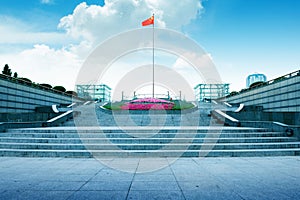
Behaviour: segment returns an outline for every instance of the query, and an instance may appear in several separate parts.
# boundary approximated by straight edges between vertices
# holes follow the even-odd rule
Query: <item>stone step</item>
[[[101,113],[101,115],[97,114],[98,122],[101,126],[112,126],[117,124],[123,126],[128,126],[128,124],[131,124],[139,126],[142,125],[151,125],[153,126],[157,125],[172,126],[180,126],[181,124],[192,125],[198,124],[199,125],[204,126],[208,126],[212,120],[211,118],[206,115],[208,114],[200,114],[173,115],[169,116],[163,115],[128,115],[130,116],[122,115],[111,115]],[[77,121],[75,118],[76,123],[80,125],[86,125],[90,124],[93,119],[88,115],[86,115],[82,114]],[[197,122],[199,123],[194,123]]]
[[[31,132],[8,132],[0,134],[0,138],[5,137],[19,138],[17,137],[26,138],[112,138],[110,139],[117,138],[151,138],[192,138],[237,138],[270,137],[285,137],[287,133],[281,132],[242,132],[238,133],[233,132],[217,133],[219,132],[199,133],[194,132],[192,133],[185,132],[171,133],[159,133],[155,134],[147,133],[102,133],[97,132],[91,133],[89,132],[83,133],[67,132],[63,133],[55,132],[51,133],[43,132],[39,133]]]
[[[61,150],[82,150],[86,149],[93,150],[112,150],[116,149],[125,150],[133,150],[131,151],[139,150],[143,151],[152,150],[183,150],[187,149],[192,150],[198,150],[202,148],[207,149],[221,150],[246,149],[271,149],[294,148],[300,148],[300,142],[283,142],[281,143],[221,143],[204,143],[200,144],[192,143],[179,143],[157,144],[115,144],[111,143],[101,144],[90,143],[80,144],[58,144],[50,143],[52,144],[42,143],[0,143],[0,149],[38,149]]]
[[[268,129],[258,128],[250,128],[232,127],[210,126],[186,126],[178,127],[174,126],[166,127],[161,126],[157,127],[144,126],[130,127],[122,127],[116,126],[118,127],[59,127],[37,128],[10,129],[6,133],[78,133],[76,132],[83,133],[97,133],[101,132],[108,133],[125,133],[123,132],[132,133],[158,133],[156,132],[165,133],[174,133],[179,132],[183,133],[187,132],[188,133],[192,132],[203,133],[217,132],[228,133],[241,133],[266,132],[268,131]]]
[[[128,126],[120,127],[109,126],[107,127],[61,127],[41,128],[11,129],[4,133],[0,133],[0,156],[13,156],[66,157],[90,157],[94,156],[99,157],[177,157],[220,156],[265,156],[288,155],[299,155],[300,144],[295,137],[287,137],[285,132],[272,132],[267,129],[257,128],[226,127],[214,126],[146,126]]]
[[[95,157],[99,159],[114,158],[139,157],[229,157],[252,156],[300,156],[300,148],[287,148],[285,149],[247,149],[239,150],[241,149],[233,150],[175,150],[163,151],[159,150],[137,151],[130,151],[110,150],[112,151],[104,150],[91,151],[83,150],[39,150],[9,149],[0,149],[0,156],[10,156],[33,157],[75,157],[82,158]]]
[[[290,137],[248,137],[240,138],[207,138],[209,137],[201,138],[102,138],[46,138],[42,138],[20,137],[0,137],[0,142],[3,143],[53,143],[72,144],[93,143],[100,144],[109,142],[114,143],[138,144],[161,143],[163,144],[172,142],[173,143],[185,143],[189,142],[198,143],[208,142],[227,143],[265,143],[272,142],[270,143],[279,142],[291,142],[296,141],[296,138]]]

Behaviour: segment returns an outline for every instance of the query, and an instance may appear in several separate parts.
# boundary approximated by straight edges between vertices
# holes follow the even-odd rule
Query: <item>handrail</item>
[[[237,109],[233,112],[239,112],[244,108],[244,104],[240,104],[238,108],[239,109]]]
[[[48,123],[52,123],[58,120],[63,118],[64,117],[72,113],[73,111],[74,110],[70,110],[62,114],[51,119],[46,122]]]
[[[91,103],[91,101],[87,101],[82,105],[86,105],[90,103]]]
[[[217,105],[219,104],[214,100],[211,101],[211,102]]]
[[[239,127],[240,125],[240,121],[228,115],[220,110],[214,110],[210,111],[211,116],[222,123],[224,123],[225,126],[230,126]]]
[[[229,107],[232,107],[232,105],[226,102],[224,102],[225,105]]]
[[[220,115],[229,120],[233,122],[238,122],[240,121],[228,115],[220,110],[215,110],[215,112],[216,112]]]
[[[52,108],[53,112],[58,113],[59,113],[59,110],[57,109],[57,105],[52,105]]]
[[[69,105],[68,104],[67,108],[70,108],[76,105],[76,103],[73,103]]]

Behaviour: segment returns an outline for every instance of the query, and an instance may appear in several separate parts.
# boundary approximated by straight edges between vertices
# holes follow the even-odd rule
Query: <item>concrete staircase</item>
[[[178,127],[174,126],[162,127],[114,127],[65,127],[14,129],[8,130],[8,132],[0,133],[0,156],[56,157],[97,157],[101,158],[110,157],[193,157],[206,156],[210,157],[227,156],[269,156],[300,155],[300,143],[296,138],[288,137],[282,132],[271,132],[265,129],[224,127],[209,127],[205,126],[199,127]]]
[[[100,158],[113,157],[117,157],[121,158],[128,157],[207,157],[235,156],[269,156],[300,155],[300,142],[295,137],[287,137],[285,132],[272,132],[267,129],[251,128],[223,127],[212,120],[208,114],[211,109],[211,104],[204,104],[200,105],[197,111],[179,114],[173,113],[167,115],[158,113],[122,114],[112,115],[114,114],[102,110],[95,104],[77,108],[82,114],[75,118],[74,121],[69,121],[60,127],[16,129],[11,129],[6,132],[0,134],[0,156],[56,157],[96,157]]]

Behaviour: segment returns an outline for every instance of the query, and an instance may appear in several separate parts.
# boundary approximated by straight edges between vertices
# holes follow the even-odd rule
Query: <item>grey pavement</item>
[[[108,159],[102,162],[95,159],[63,158],[44,158],[0,157],[0,199],[52,199],[72,200],[77,199],[171,199],[249,199],[300,199],[300,157],[249,157],[227,158],[180,158],[174,162],[168,158],[153,159],[146,164],[140,159],[124,159],[120,160]],[[118,163],[124,170],[128,164],[130,170],[135,165],[137,169],[133,172],[120,171],[110,167],[118,168]],[[162,168],[151,172],[151,165],[155,166],[155,162],[166,163]],[[138,169],[146,166],[149,172],[144,172]]]

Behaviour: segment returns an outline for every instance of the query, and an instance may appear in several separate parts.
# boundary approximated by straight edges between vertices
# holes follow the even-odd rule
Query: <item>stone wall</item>
[[[0,113],[0,122],[31,122],[46,121],[50,119],[59,115],[58,113],[40,113],[28,112],[26,113]]]
[[[72,97],[49,90],[45,90],[38,88],[33,87],[11,81],[10,80],[0,79],[0,113],[21,113],[34,112],[36,107],[41,106],[49,106],[55,104],[68,104],[72,103]]]
[[[227,112],[227,114],[241,121],[271,121],[280,122],[289,125],[295,125],[300,126],[300,112],[272,112],[254,111],[243,111],[239,112]]]
[[[228,97],[225,99],[220,99],[230,103],[242,103],[246,105],[252,105],[263,106],[263,111],[274,112],[300,112],[300,78],[299,73],[298,75],[278,81],[275,81],[266,85],[246,91],[236,95]]]

